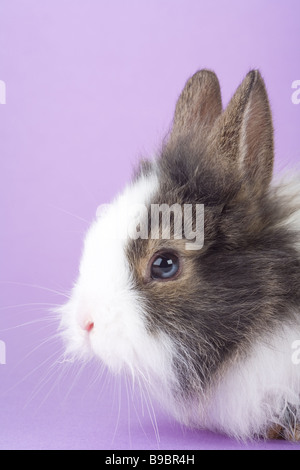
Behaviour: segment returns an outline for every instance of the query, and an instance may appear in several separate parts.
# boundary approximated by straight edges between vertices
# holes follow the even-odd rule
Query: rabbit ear
[[[252,194],[261,194],[268,186],[272,176],[274,155],[273,140],[273,129],[271,111],[263,79],[257,69],[249,72],[237,90],[223,114],[216,121],[210,135],[213,151],[221,160],[221,167],[233,170],[240,180],[247,183],[244,189],[251,189]]]
[[[170,137],[171,143],[179,137],[184,137],[192,135],[196,135],[201,131],[205,132],[206,129],[210,129],[215,121],[222,111],[222,105],[220,87],[218,79],[214,72],[204,69],[195,73],[187,82],[177,102],[173,121],[173,125]]]

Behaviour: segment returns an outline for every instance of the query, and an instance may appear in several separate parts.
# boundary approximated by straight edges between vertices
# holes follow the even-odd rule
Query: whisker
[[[67,210],[63,208],[56,206],[52,204],[49,204],[49,206],[58,210],[79,220],[80,220],[88,224],[90,224],[90,221],[87,220],[82,217]]]
[[[98,364],[97,371],[95,368],[95,377],[94,381],[95,385],[98,381],[102,381],[102,378],[106,371],[105,366],[101,361],[97,361],[97,366]]]
[[[76,364],[78,367],[77,372],[69,388],[68,393],[67,391],[64,397],[63,403],[65,403],[70,395],[76,383],[79,379],[86,364],[84,363],[83,362],[80,366],[80,368],[78,363],[74,363],[74,365]]]
[[[150,394],[146,383],[145,382],[145,387],[144,389],[147,394],[147,400],[145,395],[145,402],[148,412],[153,428],[157,443],[157,444],[159,448],[160,438],[157,422],[155,413]],[[148,400],[149,400],[149,407],[148,405]]]
[[[133,405],[136,415],[139,424],[145,437],[149,440],[149,437],[146,432],[142,423],[141,418],[140,420],[140,415],[135,404],[134,399],[133,401]],[[142,415],[144,418],[144,411],[143,398],[142,396],[140,387],[139,378],[137,378],[137,379],[139,386],[140,397],[142,410]]]
[[[0,307],[0,311],[2,310],[18,308],[36,306],[52,306],[50,307],[56,306],[60,306],[60,304],[55,303],[37,302],[33,302],[31,303],[27,303],[11,305],[4,306]]]
[[[141,399],[142,415],[143,417],[145,416],[144,409],[144,403],[143,396],[141,388],[141,385],[139,377],[137,377],[139,388],[140,395]]]
[[[131,423],[130,408],[129,393],[127,379],[127,374],[125,374],[125,384],[127,400],[127,416],[128,420],[127,421],[127,425],[129,437],[129,441],[130,449],[132,449],[132,445],[131,430]]]
[[[61,374],[61,372],[59,377],[56,370],[52,370],[54,366],[58,365],[58,360],[56,360],[50,364],[48,370],[35,387],[32,392],[24,406],[25,409],[33,399],[46,385],[52,378],[52,377],[56,375],[56,379],[54,383],[50,389],[49,389],[47,394],[44,398],[42,402],[40,403],[39,407],[39,409],[48,397],[60,378]],[[54,355],[54,354],[47,359],[51,360]]]
[[[108,383],[111,379],[110,373],[109,372],[105,366],[103,363],[103,371],[102,376],[106,371],[104,381],[102,383],[101,387],[99,391],[98,395],[99,399],[103,393],[104,390],[107,386],[108,388]]]
[[[48,287],[42,286],[36,284],[32,284],[14,281],[6,281],[8,280],[2,281],[0,279],[0,284],[9,284],[18,286],[22,287],[26,287],[35,288],[47,291],[64,297],[68,299],[70,298],[70,295],[58,291],[54,289]]]
[[[12,391],[13,390],[27,379],[33,374],[40,368],[45,364],[53,357],[57,354],[57,350],[55,353],[48,357],[37,366],[24,376],[12,386],[6,390],[5,390],[4,394],[6,394]]]
[[[95,365],[95,378],[92,385],[97,384],[97,382],[102,382],[102,378],[104,375],[106,371],[105,365],[100,361],[96,361],[97,367]],[[96,402],[97,404],[100,398],[100,394],[98,392],[97,395]]]
[[[57,340],[59,339],[59,335],[56,333],[50,336],[45,339],[30,351],[25,355],[22,358],[14,367],[13,365],[12,371],[16,370],[19,366],[35,352],[43,346],[53,340]],[[22,381],[21,379],[20,384]]]
[[[121,380],[118,380],[117,382],[115,380],[115,385],[114,389],[116,389],[116,385],[117,383],[118,382],[118,407],[116,424],[114,430],[114,431],[111,442],[111,447],[113,447],[114,442],[119,424],[121,412]]]
[[[53,318],[48,318],[42,317],[44,318],[38,318],[27,322],[10,327],[2,329],[0,329],[0,332],[2,332],[14,330],[18,328],[43,322],[47,322],[47,325],[50,326],[49,323],[52,322],[57,322],[57,320]],[[41,330],[36,330],[39,331]]]

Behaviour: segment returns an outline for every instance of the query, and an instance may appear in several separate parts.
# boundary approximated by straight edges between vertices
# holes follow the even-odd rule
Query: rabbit
[[[264,81],[259,70],[252,70],[246,75],[225,109],[222,104],[219,81],[213,70],[201,69],[188,79],[178,99],[171,127],[156,157],[142,159],[134,169],[131,181],[93,221],[86,235],[77,279],[71,291],[70,298],[60,309],[60,328],[66,356],[83,361],[96,357],[114,374],[127,373],[144,381],[153,396],[173,418],[188,427],[218,432],[240,440],[278,438],[295,441],[300,440],[300,366],[293,360],[300,337],[300,201],[298,180],[276,183],[273,173],[274,151],[274,133],[270,105]],[[180,207],[193,206],[189,222],[195,228],[195,205],[205,208],[198,224],[205,229],[203,241],[195,245],[183,234],[181,238],[173,226],[178,218],[171,210],[171,230],[169,238],[162,236],[164,211],[175,204]],[[162,207],[158,227],[151,228],[151,206]],[[123,209],[138,205],[146,207],[139,220],[132,211]],[[135,236],[142,222],[148,230],[148,236]],[[121,217],[124,221],[116,228]]]

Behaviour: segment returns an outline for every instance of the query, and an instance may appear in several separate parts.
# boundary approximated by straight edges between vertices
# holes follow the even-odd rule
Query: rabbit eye
[[[179,264],[179,258],[175,254],[171,253],[159,253],[154,259],[151,266],[151,278],[155,280],[166,279],[172,279],[178,274],[180,265]]]

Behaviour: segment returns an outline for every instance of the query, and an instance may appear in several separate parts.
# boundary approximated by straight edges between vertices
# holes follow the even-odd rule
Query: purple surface
[[[6,104],[0,104],[0,211],[0,271],[0,340],[6,344],[6,364],[0,364],[0,449],[80,449],[292,449],[298,446],[284,442],[262,442],[243,444],[213,433],[187,430],[166,417],[154,403],[146,402],[127,380],[99,374],[99,364],[56,364],[63,347],[56,335],[56,324],[49,314],[50,305],[62,302],[64,297],[58,294],[69,290],[76,276],[83,235],[99,204],[108,202],[129,178],[132,166],[139,156],[155,151],[170,124],[176,99],[187,78],[199,68],[212,68],[220,77],[224,104],[250,68],[259,68],[266,81],[273,110],[276,135],[276,170],[299,163],[300,106],[292,103],[292,83],[299,79],[299,24],[300,4],[298,0],[205,1],[195,0],[109,0],[44,0],[11,1],[2,0],[0,4],[0,79],[6,83]]]

